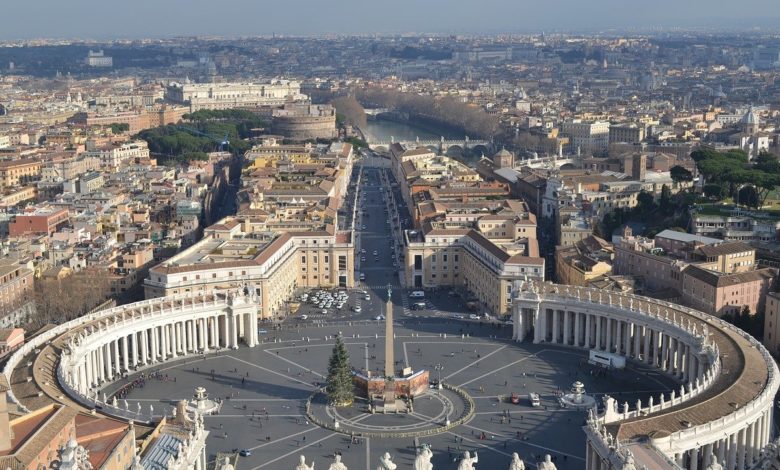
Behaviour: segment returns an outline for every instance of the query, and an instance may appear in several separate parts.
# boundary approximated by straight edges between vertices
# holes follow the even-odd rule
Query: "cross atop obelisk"
[[[392,294],[392,289],[390,285],[388,285],[388,296],[386,306],[386,312],[385,319],[386,323],[385,328],[385,378],[391,378],[395,377],[394,349],[393,313],[391,296]]]

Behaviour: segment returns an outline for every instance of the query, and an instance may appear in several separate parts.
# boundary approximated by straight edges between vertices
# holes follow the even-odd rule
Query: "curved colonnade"
[[[9,380],[15,370],[30,353],[37,354],[32,369],[34,377],[28,377],[27,381],[35,381],[40,390],[37,395],[47,394],[51,400],[69,404],[61,392],[71,399],[89,409],[98,408],[106,414],[143,423],[149,423],[161,414],[145,410],[128,410],[99,395],[99,390],[111,382],[125,376],[184,356],[202,354],[215,350],[238,347],[240,341],[253,348],[258,342],[256,298],[248,296],[218,296],[207,294],[151,299],[94,313],[57,326],[35,337],[12,355],[2,371]],[[43,356],[51,356],[46,350],[55,344],[60,352],[58,362],[50,365],[56,369],[48,377],[44,374],[46,367],[36,363]],[[14,393],[13,383],[8,397],[25,412],[30,411]]]
[[[680,388],[643,403],[619,403],[611,397],[605,397],[603,414],[592,413],[585,429],[587,437],[587,470],[632,468],[629,463],[635,461],[636,468],[704,469],[716,460],[729,470],[750,468],[760,459],[761,451],[771,440],[773,403],[780,383],[777,366],[763,345],[745,332],[722,320],[682,306],[649,298],[594,289],[537,282],[526,282],[515,292],[513,300],[513,338],[520,342],[533,332],[533,342],[610,352],[653,367],[679,382]]]

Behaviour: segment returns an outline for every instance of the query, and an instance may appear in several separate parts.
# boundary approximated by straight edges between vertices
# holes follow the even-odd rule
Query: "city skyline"
[[[226,20],[218,21],[209,2],[201,0],[186,3],[179,0],[159,4],[149,0],[113,5],[109,10],[96,0],[77,0],[66,3],[52,3],[47,0],[34,0],[30,2],[11,2],[3,7],[7,18],[26,18],[31,11],[46,11],[48,15],[36,17],[34,21],[7,22],[0,34],[0,40],[83,38],[96,40],[169,37],[176,36],[220,36],[224,37],[278,35],[310,36],[334,34],[395,34],[412,33],[465,34],[536,33],[547,30],[561,32],[645,31],[681,28],[705,28],[731,30],[773,30],[779,15],[760,15],[762,11],[771,12],[775,3],[768,0],[748,0],[744,2],[715,5],[697,0],[681,4],[667,0],[625,8],[625,4],[616,0],[600,0],[586,3],[570,0],[557,0],[551,4],[489,0],[482,2],[447,2],[443,0],[431,0],[420,3],[406,0],[386,4],[378,2],[368,6],[354,0],[344,0],[336,7],[323,8],[319,2],[305,0],[298,6],[303,15],[293,15],[282,5],[260,5],[249,0],[228,0],[219,4]]]

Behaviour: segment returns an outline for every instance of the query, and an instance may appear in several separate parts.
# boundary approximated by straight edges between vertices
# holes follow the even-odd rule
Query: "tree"
[[[352,381],[352,373],[347,350],[345,345],[340,336],[336,336],[336,340],[329,363],[326,390],[330,404],[339,407],[343,407],[351,405],[354,399],[354,389]]]
[[[751,185],[746,185],[739,189],[737,193],[737,202],[742,205],[755,208],[759,208],[759,198],[758,193],[755,188]]]
[[[124,132],[126,132],[130,130],[129,124],[125,123],[114,123],[110,124],[110,126],[113,135],[114,134],[120,134]]]
[[[366,117],[365,110],[355,98],[351,96],[335,98],[331,103],[335,108],[339,116],[343,116],[344,122],[350,125],[360,128],[364,128],[366,124]]]
[[[671,202],[671,190],[665,183],[662,187],[661,195],[659,200],[659,204],[661,212],[665,215],[670,215],[674,212],[674,208]]]
[[[643,190],[637,195],[637,208],[639,212],[643,215],[648,215],[654,211],[656,207],[654,200],[653,194]]]
[[[693,180],[693,176],[691,172],[682,166],[677,165],[670,168],[670,176],[675,183],[685,182],[689,182]]]

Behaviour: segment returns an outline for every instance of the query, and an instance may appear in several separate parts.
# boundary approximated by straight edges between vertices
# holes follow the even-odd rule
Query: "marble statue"
[[[475,450],[473,458],[468,451],[464,451],[463,456],[460,461],[458,468],[458,470],[474,470],[474,464],[478,463],[478,456]]]
[[[705,470],[722,470],[725,468],[720,464],[718,463],[717,458],[711,451],[709,461],[710,459],[710,464],[707,466]]]
[[[546,454],[543,462],[540,463],[537,467],[538,470],[557,470],[556,464],[552,463],[552,460],[550,454]]]
[[[376,470],[395,470],[398,466],[392,462],[392,458],[388,452],[386,452],[380,457],[379,464]]]
[[[305,455],[300,455],[299,460],[299,462],[295,469],[296,470],[314,470],[314,465],[313,460],[311,465],[307,465],[305,461],[306,459]]]
[[[345,465],[341,462],[341,458],[342,458],[340,454],[336,454],[334,458],[334,462],[330,464],[330,465],[328,470],[348,470],[346,465]]]
[[[433,470],[433,465],[431,462],[433,455],[428,445],[423,445],[417,453],[414,463],[413,470]]]
[[[633,456],[630,452],[628,452],[624,460],[622,470],[637,470],[637,469]]]
[[[512,455],[512,460],[510,464],[509,470],[525,470],[525,468],[523,460],[519,457],[518,453],[514,452]]]

